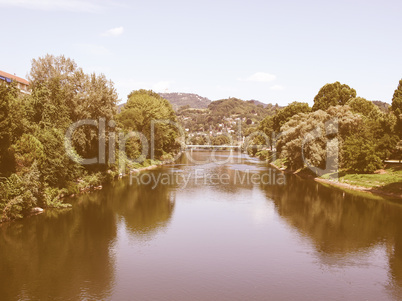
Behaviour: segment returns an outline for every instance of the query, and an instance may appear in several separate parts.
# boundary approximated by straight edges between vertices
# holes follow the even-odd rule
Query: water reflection
[[[266,163],[254,158],[249,157],[236,151],[218,152],[212,153],[208,151],[188,152],[180,159],[180,164],[176,165],[174,170],[165,169],[165,171],[176,173],[176,177],[182,180],[178,184],[176,180],[176,188],[187,189],[200,189],[200,187],[207,187],[216,191],[231,193],[237,193],[244,189],[251,190],[261,181],[270,185],[282,185],[286,184],[283,174],[273,169],[267,169]],[[182,179],[188,179],[187,182]]]
[[[337,299],[348,297],[381,299],[402,298],[402,205],[379,197],[345,193],[339,190],[292,176],[286,177],[286,186],[275,183],[256,183],[246,177],[271,173],[271,177],[280,178],[281,172],[269,169],[265,163],[234,152],[217,152],[214,159],[227,162],[218,165],[208,152],[192,152],[193,158],[203,163],[196,165],[186,156],[177,164],[142,173],[143,177],[156,178],[167,175],[168,180],[163,184],[130,182],[128,178],[116,182],[100,191],[73,199],[73,210],[52,211],[18,222],[0,226],[0,300],[82,299],[97,300],[168,300],[187,300],[192,299],[211,300],[256,299],[325,299],[327,295]],[[226,175],[224,182],[212,181],[207,175]],[[185,185],[181,180],[183,177],[189,178]]]
[[[126,180],[115,183],[101,191],[82,196],[72,201],[74,209],[66,210],[48,210],[46,213],[13,223],[0,226],[0,300],[43,300],[59,298],[63,300],[89,299],[94,300],[109,299],[115,281],[114,260],[113,251],[117,233],[117,226],[120,219],[124,220],[126,227],[132,235],[145,236],[149,239],[158,231],[166,227],[174,209],[174,193],[170,191],[169,186],[161,186],[153,190],[145,186],[129,186]]]
[[[0,295],[2,300],[46,300],[59,298],[63,300],[72,300],[78,297],[84,299],[90,297],[100,299],[108,295],[112,287],[114,276],[113,265],[110,261],[109,249],[116,236],[115,218],[112,211],[101,205],[101,200],[94,195],[82,197],[83,206],[77,206],[71,211],[54,213],[50,211],[39,216],[32,217],[22,221],[0,226]]]
[[[150,238],[159,231],[167,226],[172,216],[175,205],[175,191],[172,189],[174,184],[166,185],[157,185],[154,187],[153,183],[138,185],[137,181],[132,181],[132,186],[126,178],[125,180],[114,183],[113,187],[108,189],[108,195],[107,199],[113,209],[124,221],[126,227],[132,235],[144,235]],[[159,171],[151,171],[145,173],[154,174],[160,173]]]
[[[348,193],[307,180],[301,179],[295,176],[288,176],[286,186],[261,186],[267,197],[273,200],[277,211],[284,220],[302,234],[310,238],[316,249],[316,256],[325,264],[335,264],[339,266],[350,264],[350,257],[371,252],[377,247],[384,247],[389,256],[389,273],[393,289],[397,290],[397,294],[401,297],[402,279],[402,206],[399,201],[388,200],[375,196],[365,197],[353,192]]]

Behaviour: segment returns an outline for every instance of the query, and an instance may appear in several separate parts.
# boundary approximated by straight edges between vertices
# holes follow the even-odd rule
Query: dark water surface
[[[269,169],[265,163],[236,153],[231,161],[221,164],[215,163],[209,152],[193,152],[194,159],[203,160],[204,164],[197,164],[184,157],[176,164],[138,175],[130,182],[127,177],[100,191],[72,199],[73,210],[48,210],[44,214],[0,226],[0,300],[402,300],[402,204],[395,201],[359,194],[350,194],[290,175],[283,184],[283,175]],[[215,160],[226,160],[230,152],[215,153]]]

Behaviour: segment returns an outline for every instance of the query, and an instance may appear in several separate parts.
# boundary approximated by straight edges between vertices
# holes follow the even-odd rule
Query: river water
[[[141,173],[116,182],[100,191],[70,199],[74,208],[67,210],[48,210],[43,214],[0,226],[0,300],[402,300],[402,203],[364,194],[348,193],[291,175],[286,178],[280,172],[270,169],[266,163],[235,152],[194,152],[182,157],[176,164]]]

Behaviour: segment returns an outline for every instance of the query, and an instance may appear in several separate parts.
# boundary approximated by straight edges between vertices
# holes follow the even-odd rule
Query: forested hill
[[[249,100],[246,102],[250,102],[255,104],[256,105],[263,105],[261,106],[266,107],[269,105],[267,104],[257,100],[251,99],[253,100]]]
[[[159,93],[160,96],[168,100],[172,105],[175,110],[177,110],[181,107],[184,106],[188,106],[191,108],[200,109],[204,109],[208,107],[208,105],[212,102],[208,98],[200,96],[196,94],[188,93],[180,93],[176,92],[174,93]]]
[[[271,111],[279,108],[278,105],[273,106],[271,103],[267,105],[255,100],[244,101],[236,98],[228,98],[230,99],[225,99],[214,101],[208,106],[208,109],[214,114],[228,117],[235,114],[243,115],[247,114],[262,115],[267,115]]]
[[[211,102],[206,109],[197,109],[182,107],[179,109],[177,113],[179,120],[185,129],[191,134],[198,134],[215,132],[220,134],[233,131],[237,129],[236,124],[241,123],[243,134],[249,133],[264,117],[275,114],[280,107],[277,105],[257,103],[253,100],[245,101],[235,98],[229,98]]]
[[[168,100],[172,105],[175,111],[177,111],[181,108],[185,107],[195,109],[205,109],[209,108],[213,110],[219,110],[224,111],[228,108],[230,108],[230,112],[239,111],[238,113],[244,113],[254,111],[253,113],[260,112],[262,108],[268,108],[272,106],[271,104],[266,104],[257,100],[251,100],[245,101],[234,98],[231,98],[223,100],[212,101],[209,99],[193,93],[185,93],[175,92],[173,93],[157,93],[162,97]],[[119,104],[118,107],[118,111],[119,113],[125,104]],[[230,113],[227,110],[226,113]]]

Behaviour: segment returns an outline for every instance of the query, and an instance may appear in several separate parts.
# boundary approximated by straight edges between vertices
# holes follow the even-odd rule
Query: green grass
[[[363,174],[356,174],[352,173],[340,172],[339,174],[327,174],[322,176],[322,178],[327,179],[335,178],[338,175],[338,180],[339,182],[361,187],[377,189],[385,192],[389,192],[398,194],[402,194],[402,165],[390,164],[385,167],[385,173]]]

